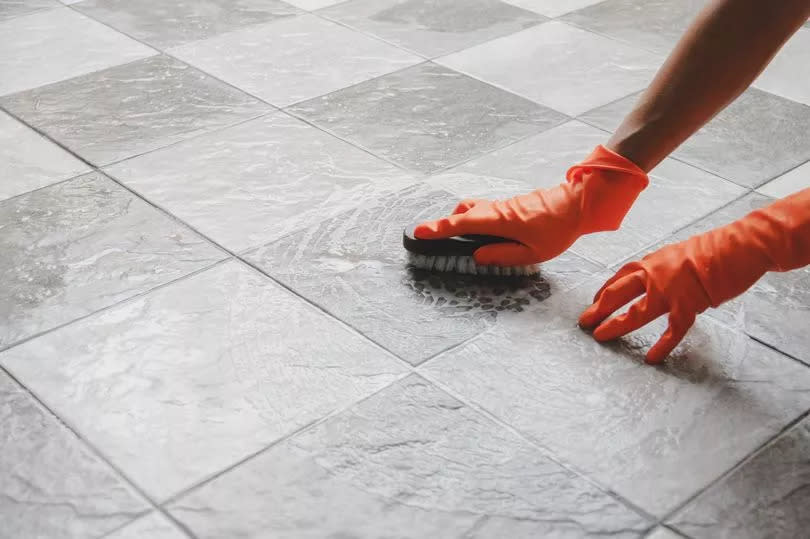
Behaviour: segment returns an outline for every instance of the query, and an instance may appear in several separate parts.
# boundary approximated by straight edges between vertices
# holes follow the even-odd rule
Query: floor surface
[[[600,345],[575,325],[578,315],[615,266],[661,245],[728,222],[810,183],[810,27],[803,27],[750,89],[652,172],[652,181],[618,232],[585,237],[533,279],[511,283],[408,269],[399,239],[404,225],[446,213],[460,197],[502,197],[561,182],[566,169],[607,140],[703,2],[698,0],[190,0],[0,0],[0,538],[575,538],[799,538],[810,530],[810,268],[766,277],[744,296],[703,316],[665,366],[644,366],[643,352],[662,330],[660,322],[611,345]]]

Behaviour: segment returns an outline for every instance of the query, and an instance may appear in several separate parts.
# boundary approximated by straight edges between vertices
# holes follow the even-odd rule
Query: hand
[[[580,325],[585,328],[597,327],[592,334],[599,341],[611,340],[636,330],[667,313],[669,320],[668,328],[647,354],[647,361],[654,364],[662,361],[685,336],[698,315],[710,307],[716,307],[744,292],[768,271],[787,271],[810,263],[810,188],[755,212],[731,224],[676,244],[666,246],[638,261],[625,265],[598,291],[593,303],[580,317]],[[613,313],[639,296],[644,296],[631,305],[627,312],[605,321]]]
[[[511,239],[515,242],[490,245],[481,248],[474,253],[477,264],[506,266],[539,263],[558,256],[575,242],[582,234],[617,229],[639,194],[648,185],[648,178],[644,172],[628,160],[600,145],[584,162],[571,168],[566,175],[568,181],[550,189],[539,190],[503,201],[467,200],[461,202],[451,216],[417,226],[414,233],[419,239],[432,239],[471,234],[493,235]]]

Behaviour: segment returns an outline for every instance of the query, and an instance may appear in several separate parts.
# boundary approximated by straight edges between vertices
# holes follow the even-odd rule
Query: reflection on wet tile
[[[810,364],[810,335],[807,324],[810,313],[810,266],[785,273],[768,273],[746,293],[715,310],[709,310],[709,314],[790,355]],[[671,243],[684,240],[694,235],[728,224],[769,203],[769,199],[753,193],[687,228],[667,240]]]
[[[779,431],[810,406],[810,370],[739,333],[727,330],[707,317],[701,317],[684,342],[663,367],[643,365],[643,354],[665,328],[662,319],[616,344],[600,345],[576,325],[576,320],[604,279],[600,279],[539,305],[531,317],[505,317],[495,329],[425,365],[425,372],[532,437],[565,461],[571,463],[652,514],[662,517]]]
[[[366,32],[430,58],[458,50],[535,25],[545,19],[537,14],[497,0],[466,0],[462,3],[455,0],[354,0],[320,11],[319,14]]]
[[[582,238],[572,247],[572,251],[605,265],[617,262],[709,213],[744,193],[742,188],[730,182],[671,159],[666,159],[650,174],[651,184],[639,197],[618,231],[593,234]],[[596,145],[605,142],[608,135],[601,130],[573,121],[467,163],[431,180],[432,184],[447,189],[463,198],[502,198],[539,188],[549,188],[565,181],[565,171],[586,157]],[[473,177],[454,174],[456,171],[473,172],[505,178],[501,181],[483,176]]]
[[[186,536],[181,532],[164,516],[156,512],[153,512],[129,524],[104,538],[107,539],[184,539]]]
[[[161,500],[225,468],[287,434],[389,384],[405,371],[401,363],[255,272],[235,262],[229,262],[4,352],[0,362],[76,428],[151,496]]]
[[[0,4],[0,21],[57,7],[61,7],[61,4],[55,0],[3,0]]]
[[[643,88],[649,83],[663,59],[659,56],[559,22],[549,22],[530,29],[477,46],[439,59],[438,63],[468,74],[569,115],[576,115],[618,99]]]
[[[5,113],[0,112],[0,184],[0,201],[89,171],[90,167],[74,157],[31,129]]]
[[[674,152],[672,156],[744,186],[755,187],[801,164],[810,159],[810,131],[806,127],[810,122],[810,107],[752,88],[743,94]],[[638,99],[638,94],[582,115],[582,119],[594,125],[612,131],[616,129]]]
[[[717,484],[713,486],[672,518],[671,523],[677,529],[696,539],[724,538],[755,539],[766,537],[776,539],[791,539],[806,536],[810,525],[810,518],[806,510],[810,500],[810,464],[807,457],[810,452],[810,419],[805,419]]]
[[[510,4],[539,13],[548,17],[557,17],[569,12],[600,2],[601,0],[504,0]]]
[[[84,0],[76,5],[76,9],[125,33],[161,49],[207,38],[247,26],[294,15],[299,12],[287,3],[277,0],[196,0],[188,2],[167,2],[163,0],[139,0],[135,2],[128,0]]]
[[[268,112],[271,107],[181,62],[165,56],[155,56],[146,59],[3,98],[0,103],[30,124],[40,129],[87,159],[98,164],[108,163],[136,155]]]
[[[552,127],[564,120],[564,116],[551,110],[435,64],[427,63],[381,77],[295,106],[289,110],[321,127],[362,146],[377,154],[411,169],[423,172],[433,172]]]
[[[156,210],[98,173],[93,173],[5,201],[0,203],[0,283],[0,348],[55,326],[63,324],[211,264],[225,256],[186,228]]]
[[[757,191],[770,197],[777,198],[782,198],[805,189],[810,188],[810,161],[784,174],[759,188]]]
[[[598,269],[573,254],[545,264],[539,277],[506,280],[448,273],[433,273],[407,267],[405,253],[402,247],[402,231],[407,225],[446,214],[454,207],[455,197],[447,193],[420,186],[355,210],[283,239],[249,254],[248,258],[277,278],[412,364],[416,364],[445,349],[476,335],[490,326],[501,312],[522,312],[535,303],[543,301],[553,293],[580,282]]]
[[[397,190],[415,182],[416,178],[393,166],[287,115],[277,113],[122,162],[108,169],[113,175],[229,249],[241,251],[275,239],[339,213],[381,193]]]
[[[59,537],[98,537],[146,511],[148,505],[135,494],[113,471],[107,464],[101,461],[72,433],[4,373],[0,371],[0,492],[0,514],[3,520],[0,536],[10,538]]]
[[[298,435],[173,503],[168,509],[201,538],[262,536],[285,537],[389,537],[393,529],[400,538],[449,537],[517,537],[513,535],[482,534],[483,530],[522,528],[529,537],[638,537],[649,523],[586,481],[543,456],[534,447],[414,375],[316,427]]]
[[[171,50],[172,54],[231,84],[280,107],[328,93],[421,62],[421,58],[358,32],[311,15],[305,15],[276,22],[256,26]]]
[[[662,54],[668,54],[703,7],[707,4],[706,0],[607,0],[566,15],[563,20],[605,36],[611,37],[638,47]]]
[[[155,54],[154,50],[68,8],[58,8],[0,22],[0,74],[0,95],[25,90],[124,63]]]
[[[810,62],[810,29],[801,28],[790,39],[777,54],[765,70],[754,83],[755,87],[810,106]]]

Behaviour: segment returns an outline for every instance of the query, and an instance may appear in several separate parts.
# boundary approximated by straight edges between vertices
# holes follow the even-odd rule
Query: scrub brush
[[[434,239],[428,240],[416,238],[413,232],[415,227],[411,227],[403,231],[403,245],[409,256],[409,264],[414,267],[432,271],[447,272],[454,272],[464,274],[500,276],[529,276],[537,274],[539,270],[538,265],[502,266],[489,265],[485,266],[476,264],[472,254],[479,248],[490,244],[512,242],[512,240],[496,236],[478,235],[457,236],[443,239]]]

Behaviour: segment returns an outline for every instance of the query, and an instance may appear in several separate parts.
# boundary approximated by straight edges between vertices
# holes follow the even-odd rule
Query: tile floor
[[[566,169],[610,135],[656,70],[702,0],[138,0],[11,0],[0,5],[0,538],[496,538],[507,537],[806,538],[810,497],[810,269],[766,276],[749,293],[704,316],[664,366],[643,366],[642,352],[662,329],[659,322],[611,345],[598,345],[575,325],[576,316],[615,266],[661,245],[727,222],[775,198],[810,186],[810,27],[802,28],[750,90],[662,163],[620,232],[584,238],[532,279],[507,282],[407,269],[399,242],[404,225],[447,212],[460,197],[502,197],[560,182]]]

